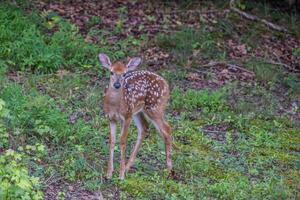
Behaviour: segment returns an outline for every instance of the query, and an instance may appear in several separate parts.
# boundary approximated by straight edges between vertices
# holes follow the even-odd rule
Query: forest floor
[[[174,1],[120,1],[67,0],[63,1],[21,1],[17,3],[0,3],[0,47],[0,99],[6,104],[0,103],[0,156],[11,148],[22,155],[22,162],[31,176],[40,178],[35,189],[43,192],[45,199],[217,199],[300,199],[300,26],[300,15],[296,12],[286,12],[262,3],[251,1],[238,4],[239,9],[287,28],[289,33],[275,31],[261,23],[247,20],[230,9],[227,1],[185,1],[181,3]],[[171,177],[165,167],[164,143],[153,127],[143,143],[132,170],[127,174],[124,182],[118,179],[119,158],[120,148],[116,146],[115,166],[116,170],[111,181],[105,178],[106,165],[108,158],[109,125],[102,111],[102,95],[110,75],[99,65],[97,55],[104,51],[114,60],[119,59],[127,62],[129,57],[141,56],[143,60],[141,68],[156,72],[170,82],[171,98],[166,117],[172,126],[173,147],[172,156],[175,174]],[[132,124],[129,135],[127,156],[132,148],[137,136],[136,128]],[[8,112],[1,117],[2,105]],[[8,134],[3,134],[1,123]]]

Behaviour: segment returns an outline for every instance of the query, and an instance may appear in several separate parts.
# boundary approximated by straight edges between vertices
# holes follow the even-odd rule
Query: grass
[[[0,22],[2,30],[0,34],[0,55],[1,63],[15,70],[29,71],[45,73],[53,72],[61,68],[70,70],[79,69],[97,69],[98,65],[97,56],[99,52],[105,52],[113,58],[118,59],[124,58],[127,55],[132,55],[136,53],[133,49],[139,46],[145,39],[142,35],[139,40],[132,37],[117,41],[112,47],[97,31],[91,31],[90,35],[99,37],[101,45],[98,46],[94,44],[85,42],[85,38],[81,36],[77,27],[62,18],[53,12],[44,12],[39,14],[34,11],[30,16],[25,16],[21,9],[7,3],[0,3]],[[90,23],[97,23],[100,19],[93,17]]]
[[[300,179],[297,169],[299,155],[290,153],[299,151],[297,143],[299,139],[298,130],[288,119],[274,116],[265,118],[259,114],[255,115],[238,114],[227,105],[223,91],[197,91],[189,90],[185,92],[175,88],[172,93],[171,109],[179,111],[183,114],[177,117],[173,115],[170,119],[174,130],[173,134],[174,142],[177,148],[173,152],[174,166],[178,175],[178,180],[167,179],[168,173],[164,169],[163,141],[156,133],[151,134],[144,143],[136,163],[137,171],[128,174],[127,179],[123,182],[119,182],[116,175],[113,184],[121,189],[122,198],[156,199],[162,197],[169,199],[188,199],[211,198],[231,199],[268,198],[296,198],[296,186]],[[33,146],[37,141],[43,143],[47,153],[40,158],[45,163],[39,164],[34,161],[34,174],[45,178],[53,174],[59,174],[70,181],[82,180],[86,182],[88,188],[105,188],[105,182],[103,178],[105,160],[99,158],[108,154],[105,139],[108,131],[106,120],[100,117],[100,121],[86,121],[80,120],[72,125],[67,122],[68,118],[66,114],[79,108],[86,110],[97,105],[97,99],[76,105],[72,104],[79,101],[69,96],[65,96],[67,91],[73,91],[76,97],[76,87],[88,86],[87,77],[81,79],[75,75],[73,79],[61,79],[57,77],[36,79],[35,84],[45,80],[46,93],[56,96],[55,104],[53,98],[33,92],[35,88],[24,83],[25,89],[13,83],[7,82],[5,88],[0,90],[1,96],[7,103],[6,107],[12,115],[10,119],[15,119],[13,125],[5,124],[10,135],[16,133],[9,127],[13,127],[23,136],[24,146],[30,140]],[[229,129],[217,134],[224,134],[224,138],[220,140],[215,139],[211,133],[204,131],[206,125],[216,126],[223,123],[229,123]],[[207,112],[201,113],[201,118],[191,120],[184,117],[184,112],[196,111],[199,107]],[[128,145],[133,146],[136,134],[132,126]],[[63,102],[65,113],[56,108],[58,102]],[[84,94],[93,94],[93,89],[89,88]],[[95,126],[101,129],[100,133],[91,126]],[[33,122],[42,119],[43,124]],[[58,93],[52,94],[54,87]],[[98,113],[91,114],[95,119]],[[22,144],[21,140],[15,143]],[[63,149],[59,146],[64,143]],[[200,188],[204,193],[199,193]],[[16,100],[11,102],[11,98]],[[61,127],[61,131],[56,129]],[[98,99],[99,95],[94,96]],[[155,131],[152,127],[151,132]]]
[[[188,57],[192,56],[194,52],[199,51],[199,55],[205,59],[225,59],[226,54],[223,48],[217,44],[223,38],[216,33],[209,31],[205,25],[204,27],[199,30],[196,30],[189,28],[184,29],[172,35],[157,35],[156,42],[158,46],[167,50],[175,54],[175,60],[178,64],[182,66],[186,65],[186,61]]]
[[[22,10],[16,8],[8,4],[2,3],[0,6],[0,20],[2,29],[0,37],[1,43],[1,60],[15,70],[48,72],[56,70],[63,67],[67,69],[78,68],[89,68],[97,66],[95,59],[100,49],[95,45],[89,44],[84,42],[84,38],[78,33],[78,29],[74,26],[57,16],[50,17],[52,21],[47,21],[47,15],[40,19],[40,23],[38,24],[25,15]],[[44,35],[41,29],[46,29],[50,32],[53,27],[58,27],[58,30],[49,35]],[[32,14],[32,18],[36,15]],[[48,26],[50,22],[52,25]]]
[[[226,109],[226,106],[222,99],[223,95],[222,91],[214,92],[213,92],[206,90],[199,91],[197,90],[192,90],[190,89],[185,92],[177,88],[174,88],[171,95],[172,103],[172,108],[179,111],[182,110],[191,111],[198,108],[205,108],[207,109],[203,111],[205,112],[215,112],[221,109]]]
[[[72,111],[68,110],[62,112],[63,108],[66,104],[70,105],[77,98],[73,96],[78,90],[79,85],[82,87],[86,80],[85,78],[80,79],[76,78],[75,79],[45,78],[52,75],[40,76],[33,75],[23,87],[8,80],[2,74],[0,93],[1,99],[6,103],[5,108],[9,111],[2,121],[6,131],[2,134],[4,138],[6,132],[9,133],[6,144],[1,141],[1,147],[18,150],[25,149],[27,145],[34,145],[39,143],[45,146],[45,154],[38,160],[27,160],[26,162],[31,169],[32,174],[39,177],[44,181],[47,177],[55,175],[62,176],[66,179],[72,181],[83,178],[87,180],[93,180],[93,177],[98,177],[99,173],[103,171],[101,161],[94,159],[97,163],[89,163],[90,159],[87,152],[94,152],[94,156],[98,155],[101,151],[107,153],[107,149],[105,143],[105,135],[101,135],[97,127],[96,123],[101,123],[96,121],[92,124],[87,122],[81,117],[70,124],[69,114],[77,109],[75,105]],[[31,85],[36,83],[41,77],[51,86],[45,85],[45,87],[51,88],[48,95],[41,95],[38,91],[37,85]],[[95,96],[90,91],[85,103],[90,106],[90,102],[98,103],[100,95],[93,89]],[[98,114],[97,110],[86,107],[86,109],[92,110],[95,119]],[[61,95],[68,93],[74,89],[74,93],[66,97]],[[36,153],[24,152],[27,157],[31,155],[36,155]],[[52,99],[49,95],[61,96],[61,98]],[[108,131],[106,127],[103,131]],[[41,164],[39,160],[44,160]],[[58,86],[62,87],[59,91]],[[66,88],[62,92],[62,88]],[[57,93],[50,93],[53,91]],[[87,146],[92,148],[85,148]],[[44,167],[49,165],[51,167]],[[77,105],[78,107],[83,105]]]
[[[95,56],[99,48],[89,43],[85,42],[75,26],[53,14],[44,13],[34,20],[18,8],[1,4],[0,20],[7,23],[9,18],[12,23],[0,31],[2,45],[5,49],[0,62],[0,185],[6,185],[0,189],[0,199],[21,199],[20,194],[26,195],[30,199],[41,199],[42,194],[47,188],[47,180],[52,177],[58,177],[63,181],[72,184],[82,182],[85,189],[102,191],[105,198],[113,198],[115,188],[120,199],[299,199],[300,170],[300,148],[299,124],[291,115],[278,113],[279,108],[282,104],[278,90],[284,88],[286,92],[285,106],[296,105],[292,108],[297,112],[299,95],[298,78],[274,66],[253,59],[246,62],[246,67],[256,73],[256,81],[250,83],[239,81],[214,90],[187,89],[189,84],[186,80],[190,68],[181,68],[161,71],[162,75],[169,81],[172,87],[170,104],[168,110],[167,118],[172,126],[174,146],[172,156],[176,175],[173,180],[165,169],[164,142],[151,125],[149,134],[143,143],[135,163],[134,172],[128,173],[125,181],[119,181],[116,173],[110,182],[104,178],[108,153],[108,120],[104,118],[101,103],[103,92],[102,88],[108,81],[101,73],[91,70],[89,66],[97,65]],[[224,38],[228,38],[235,29],[230,21],[224,20],[217,25],[225,32],[215,34],[205,27],[199,30],[185,29],[173,35],[159,35],[153,41],[176,57],[172,62],[178,66],[183,66],[189,57],[195,64],[198,59],[227,59],[225,47],[218,45]],[[104,49],[116,58],[121,58],[139,51],[136,47],[148,39],[130,37],[111,45],[104,39],[100,41]],[[132,149],[137,136],[136,128],[131,125],[128,141],[128,149]],[[32,61],[21,62],[26,56],[25,48],[30,48],[34,52],[41,48],[41,55],[33,53]],[[57,65],[49,65],[46,54],[58,55]],[[19,74],[21,81],[15,82],[10,72],[22,70]],[[67,189],[63,185],[58,195],[62,199]],[[101,21],[101,18],[91,18],[90,26]],[[21,30],[31,30],[24,37],[20,37]],[[22,48],[9,52],[17,44],[21,44]],[[101,38],[101,31],[94,30],[93,34]],[[116,158],[121,153],[118,144],[116,149]],[[10,180],[16,172],[19,181]],[[59,27],[58,31],[50,32],[55,26]],[[116,159],[115,163],[117,170],[120,166]],[[122,8],[120,12],[126,15],[126,10]],[[45,25],[50,21],[56,26],[49,25]],[[81,46],[82,50],[74,51]],[[186,85],[179,85],[185,81]],[[250,38],[254,37],[251,31]],[[248,41],[246,36],[243,41]]]

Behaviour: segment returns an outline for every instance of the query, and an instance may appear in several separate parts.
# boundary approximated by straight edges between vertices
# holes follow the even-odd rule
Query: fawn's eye
[[[111,72],[110,72],[112,76],[113,74],[112,70]]]

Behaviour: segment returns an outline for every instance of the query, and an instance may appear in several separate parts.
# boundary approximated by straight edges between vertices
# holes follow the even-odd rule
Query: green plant
[[[7,83],[5,87],[1,84],[0,89],[0,95],[7,102],[6,107],[10,109],[9,119],[3,121],[0,117],[1,133],[1,147],[5,148],[9,146],[18,146],[18,150],[24,153],[24,155],[28,155],[24,161],[28,162],[34,170],[36,174],[42,176],[46,175],[47,171],[44,167],[39,164],[43,159],[57,167],[53,169],[65,175],[66,180],[74,181],[80,179],[91,179],[98,176],[102,169],[101,167],[96,170],[87,162],[87,158],[97,161],[92,154],[84,154],[87,152],[94,152],[99,151],[99,146],[102,152],[108,152],[103,143],[103,137],[99,135],[98,131],[83,120],[79,119],[73,124],[69,123],[67,114],[60,111],[53,99],[48,96],[39,94],[31,88],[31,92],[22,89],[19,85],[12,83]],[[41,144],[49,143],[51,140],[51,146],[57,148],[55,155],[47,157],[48,151],[46,147]],[[12,143],[8,141],[8,132],[15,138]],[[4,102],[1,101],[1,114],[2,114]],[[97,103],[95,99],[91,99],[89,102]],[[66,87],[74,86],[66,84]],[[76,82],[77,80],[71,79]]]
[[[8,111],[5,107],[5,103],[1,98],[0,100],[0,149],[2,148],[4,149],[8,147],[9,143],[9,135],[4,124],[3,120],[9,116]]]
[[[125,55],[132,56],[136,56],[142,48],[142,44],[148,39],[143,35],[138,38],[132,37],[134,36],[129,36],[126,38],[118,41],[114,43],[110,49],[113,53],[114,51],[114,59],[120,59],[124,57]]]
[[[232,86],[228,87],[227,100],[231,102],[231,109],[236,113],[240,113],[244,115],[252,115],[259,116],[267,118],[274,115],[279,104],[278,99],[274,98],[274,97],[271,92],[271,91],[259,85],[253,85],[249,84],[251,85],[241,86]],[[240,94],[237,96],[235,96],[234,92]]]
[[[95,177],[99,177],[101,173],[92,168],[91,167],[87,161],[85,155],[84,157],[83,152],[86,150],[82,147],[79,147],[83,149],[78,149],[79,146],[77,144],[77,148],[73,148],[70,152],[64,152],[69,154],[64,157],[63,163],[62,161],[61,171],[64,175],[64,176],[67,180],[72,181],[84,179],[85,180],[89,180]]]
[[[55,106],[53,101],[49,100],[46,96],[41,96],[34,94],[28,96],[24,95],[24,93],[18,85],[12,84],[5,88],[0,91],[2,98],[8,102],[7,106],[13,114],[10,120],[6,123],[7,129],[16,135],[26,133],[27,137],[34,137],[48,139],[53,139],[58,141],[66,137],[70,129],[66,118],[60,112]]]
[[[87,23],[88,27],[91,27],[97,24],[100,24],[102,20],[100,16],[92,16],[88,21]]]
[[[28,69],[41,69],[50,70],[50,68],[57,68],[61,63],[61,58],[59,54],[60,49],[53,46],[48,46],[36,26],[30,22],[27,18],[23,16],[22,12],[17,8],[7,5],[0,4],[0,21],[1,27],[0,36],[1,50],[0,55],[1,53],[0,59],[6,60],[5,64],[6,63],[15,68],[23,70]]]
[[[271,84],[278,82],[280,75],[284,73],[282,69],[275,65],[269,64],[262,61],[256,61],[258,60],[254,58],[252,59],[246,63],[247,68],[248,68],[255,73],[257,79],[262,82],[264,83]]]
[[[212,59],[217,58],[224,58],[224,51],[221,47],[217,45],[219,39],[219,35],[212,32],[210,32],[205,26],[199,30],[192,29],[190,28],[179,31],[172,35],[158,35],[156,38],[156,43],[162,48],[169,50],[177,56],[176,60],[181,64],[185,64],[187,58],[193,54],[193,49],[199,49],[200,51],[199,56],[206,58]]]
[[[97,65],[97,61],[96,56],[100,50],[94,44],[86,43],[83,38],[79,33],[79,31],[77,27],[65,21],[59,21],[59,30],[52,35],[49,40],[49,44],[58,48],[61,49],[61,56],[63,57],[64,61],[62,64],[67,68],[73,67],[90,68]]]
[[[5,60],[4,63],[18,70],[28,71],[29,70],[45,72],[54,71],[60,68],[72,69],[77,68],[82,69],[87,68],[91,68],[98,65],[96,57],[100,50],[96,45],[85,42],[83,37],[79,33],[78,28],[70,23],[51,13],[41,13],[39,24],[38,24],[29,17],[25,16],[23,12],[18,8],[9,4],[1,4],[0,5],[0,22],[1,26],[0,37],[0,59]],[[58,30],[51,34],[46,35],[40,30],[52,30],[55,26]],[[108,51],[105,47],[100,51]]]
[[[218,31],[219,37],[224,38],[229,38],[233,36],[233,35],[237,35],[237,33],[235,29],[234,24],[226,18],[224,19],[220,19],[216,25]]]
[[[105,45],[100,48],[94,44],[86,42],[79,32],[78,27],[63,19],[52,12],[43,12],[39,15],[35,12],[31,15],[27,16],[22,10],[13,5],[0,3],[0,21],[3,31],[0,32],[0,58],[4,60],[4,64],[8,65],[17,70],[28,71],[52,72],[58,69],[63,68],[71,70],[93,68],[98,65],[97,54],[100,52],[106,52],[115,59],[124,58],[128,51],[131,56],[139,50],[135,47],[140,47],[141,43],[144,39],[136,39],[131,36],[123,40],[120,40],[110,47],[108,43],[105,42],[105,38],[100,38]],[[117,24],[116,28],[117,32],[122,31],[123,22],[121,19]],[[98,23],[102,20],[98,17],[91,17],[91,23]],[[37,20],[30,20],[34,18]]]
[[[40,184],[39,179],[36,177],[30,176],[27,169],[22,162],[23,155],[12,150],[8,150],[2,155],[0,155],[0,198],[5,200],[8,199],[14,199],[19,200],[17,199],[28,200],[32,199],[35,200],[42,199],[44,194],[39,190]]]
[[[167,80],[170,86],[170,88],[172,88],[176,86],[177,85],[181,84],[181,82],[185,81],[187,74],[187,70],[184,70],[176,69],[172,70],[168,69],[169,70],[165,70],[159,73],[163,76],[161,77],[163,77]],[[174,71],[176,70],[176,72]]]
[[[65,198],[65,194],[66,196],[65,192],[61,191],[59,191],[58,194],[58,200],[64,200]]]
[[[177,88],[175,88],[172,92],[171,97],[172,103],[172,107],[177,110],[180,110],[185,109],[190,111],[196,109],[200,109],[205,111],[203,112],[208,112],[210,111],[215,112],[221,110],[226,110],[226,105],[223,99],[223,94],[220,90],[215,92],[207,90],[203,90],[199,91],[190,89],[183,93],[183,91]]]
[[[283,78],[283,84],[287,86],[291,92],[296,94],[300,94],[300,83],[299,79],[296,75],[290,74],[292,75],[289,75]]]

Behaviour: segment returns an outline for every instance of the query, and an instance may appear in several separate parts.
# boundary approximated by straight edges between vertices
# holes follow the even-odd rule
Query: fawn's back
[[[163,108],[164,109],[169,98],[169,88],[167,82],[162,78],[158,75],[148,71],[132,71],[125,74],[124,81],[124,99],[128,110],[134,113],[141,109],[150,110],[155,110]]]

